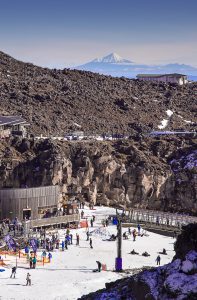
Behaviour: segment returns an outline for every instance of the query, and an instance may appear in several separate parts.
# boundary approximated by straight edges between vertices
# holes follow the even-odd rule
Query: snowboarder
[[[10,277],[11,279],[13,275],[13,278],[15,278],[16,272],[16,266],[15,266],[13,267],[12,268],[12,272]]]
[[[138,255],[140,254],[133,249],[130,253],[130,254],[134,255]]]
[[[159,254],[166,255],[167,255],[166,249],[164,247],[161,253],[160,251]]]
[[[97,261],[96,262],[98,266],[98,272],[101,272],[101,268],[102,266],[101,262]]]
[[[90,238],[89,244],[90,242],[90,248],[93,249],[92,243],[92,239]]]
[[[161,258],[159,254],[156,259],[157,265],[160,265]]]
[[[142,256],[147,257],[151,255],[146,251],[142,253]]]
[[[28,272],[27,274],[26,281],[26,286],[29,285],[30,287],[31,283],[31,276]]]

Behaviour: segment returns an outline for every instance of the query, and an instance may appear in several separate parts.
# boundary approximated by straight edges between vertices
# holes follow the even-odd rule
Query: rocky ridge
[[[64,69],[66,70],[52,70],[35,66],[33,64],[20,62],[0,51],[0,114],[21,114],[31,125],[29,129],[32,134],[38,135],[42,134],[47,136],[51,135],[61,136],[68,132],[80,128],[88,133],[122,133],[133,134],[133,132],[146,132],[152,130],[157,130],[163,119],[169,120],[166,130],[184,129],[182,130],[196,130],[196,119],[197,103],[196,99],[197,87],[197,83],[192,83],[184,86],[180,86],[173,84],[155,83],[145,82],[123,78],[116,78],[83,71]],[[170,116],[166,115],[169,110],[174,113]]]

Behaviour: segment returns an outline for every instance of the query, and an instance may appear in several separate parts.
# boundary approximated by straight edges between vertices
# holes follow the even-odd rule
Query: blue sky
[[[136,62],[157,64],[160,63],[176,62],[185,63],[197,66],[197,0],[113,0],[38,0],[0,0],[0,50],[4,51],[19,59],[32,62],[44,66],[65,66],[83,63],[95,58],[105,55],[111,52],[116,52],[122,56]]]

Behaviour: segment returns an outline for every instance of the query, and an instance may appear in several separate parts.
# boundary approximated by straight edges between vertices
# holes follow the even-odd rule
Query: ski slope
[[[8,264],[10,266],[5,268],[5,272],[0,273],[0,300],[7,300],[71,300],[76,299],[81,296],[105,287],[106,282],[114,281],[128,275],[124,274],[118,274],[114,272],[115,259],[117,250],[117,246],[116,241],[106,241],[106,238],[112,233],[117,234],[116,226],[112,225],[105,228],[101,225],[102,220],[106,218],[109,214],[114,214],[115,212],[113,208],[98,207],[94,210],[84,209],[85,215],[89,220],[93,214],[97,217],[93,228],[90,228],[90,233],[92,230],[93,249],[90,249],[89,242],[86,241],[86,229],[83,228],[70,231],[73,235],[73,245],[68,246],[69,248],[63,252],[59,250],[52,252],[53,258],[50,264],[40,265],[34,270],[29,270],[29,266],[25,258],[18,259],[18,265],[16,279],[10,279],[11,267],[15,265],[15,258],[11,258]],[[174,240],[171,238],[152,233],[148,233],[149,236],[138,237],[134,243],[132,237],[127,240],[123,240],[123,268],[126,269],[140,268],[144,266],[156,266],[155,260],[159,252],[164,248],[167,250],[168,255],[161,257],[161,265],[169,263],[174,255],[173,246]],[[107,265],[107,271],[97,272],[92,271],[97,268],[96,259],[102,263]],[[27,272],[31,272],[32,286],[25,286]],[[76,246],[75,236],[77,232],[80,236],[80,245]],[[60,239],[64,239],[65,234],[65,230],[59,230],[58,232]],[[145,251],[150,252],[151,257],[146,257],[140,256]],[[139,256],[128,254],[133,249],[140,254]],[[128,230],[123,227],[123,232]]]

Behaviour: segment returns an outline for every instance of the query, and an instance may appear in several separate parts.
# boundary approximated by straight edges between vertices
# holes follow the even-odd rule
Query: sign
[[[34,252],[38,251],[37,250],[37,240],[32,238],[31,240],[30,238],[30,244]]]
[[[9,247],[7,248],[14,250],[12,251],[16,251],[16,243],[13,238],[9,235],[6,235],[4,239],[4,241],[5,241],[7,246]]]

